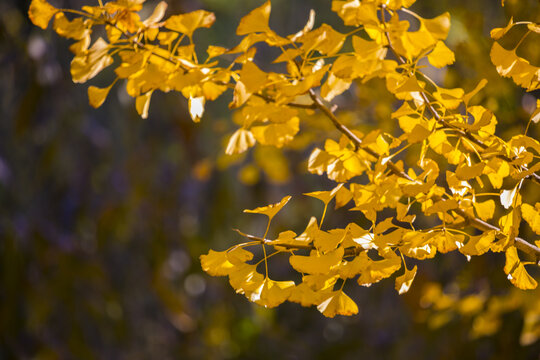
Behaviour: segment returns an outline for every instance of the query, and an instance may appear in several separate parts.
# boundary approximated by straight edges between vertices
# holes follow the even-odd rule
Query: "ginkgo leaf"
[[[335,187],[335,188],[330,191],[318,191],[307,193],[303,194],[320,200],[326,205],[335,197],[339,190],[343,187],[343,183],[339,184]]]
[[[519,228],[521,221],[521,212],[519,206],[511,210],[508,214],[500,217],[499,220],[499,226],[501,231],[504,236],[500,237],[498,241],[492,243],[491,248],[492,251],[497,252],[505,251],[514,241],[519,232]]]
[[[109,45],[106,41],[99,37],[90,48],[84,53],[73,58],[71,65],[71,73],[73,81],[77,83],[83,83],[95,76],[105,68],[113,63],[113,59],[109,54],[108,56]]]
[[[512,28],[514,24],[513,22],[513,18],[512,16],[508,24],[503,28],[495,28],[491,30],[490,35],[493,40],[498,40],[502,37]]]
[[[144,26],[149,27],[161,21],[163,18],[165,14],[168,4],[164,1],[160,1],[156,6],[153,11],[151,15],[143,21]]]
[[[88,88],[88,92],[89,102],[92,107],[97,108],[101,106],[105,100],[112,87],[112,83],[111,85],[105,88],[99,88],[95,86],[91,86]]]
[[[444,231],[436,235],[432,240],[432,242],[440,253],[447,253],[455,250],[462,246],[464,239],[463,235],[454,234],[448,231]]]
[[[464,95],[464,90],[460,88],[448,89],[438,87],[436,92],[433,93],[433,96],[444,105],[448,109],[454,109],[458,107],[461,102]]]
[[[43,29],[46,29],[51,19],[59,10],[51,5],[45,0],[32,0],[29,9],[28,14],[31,21],[37,26]]]
[[[335,250],[340,243],[344,240],[347,233],[346,229],[334,229],[328,232],[321,230],[317,231],[314,237],[314,245],[320,252],[324,254],[329,252]]]
[[[188,101],[189,112],[191,117],[194,122],[199,122],[204,112],[205,99],[203,95],[198,97],[190,97]]]
[[[339,278],[339,276],[333,272],[329,273],[323,274],[316,274],[304,275],[301,280],[312,289],[316,291],[325,291],[323,290],[331,291]]]
[[[321,88],[321,96],[327,101],[331,101],[337,96],[341,94],[348,89],[351,85],[352,81],[342,79],[337,77],[332,73],[330,73],[326,81]]]
[[[410,133],[407,139],[408,139],[409,143],[416,143],[421,142],[427,138],[431,133],[432,132],[422,125],[418,124],[416,124]]]
[[[500,195],[500,201],[506,210],[507,209],[511,207],[513,207],[514,199],[517,193],[517,186],[510,190],[503,190]]]
[[[353,278],[359,274],[360,274],[368,267],[371,262],[366,252],[364,251],[357,256],[353,259],[348,261],[344,260],[343,262],[339,264],[337,271],[340,277],[344,279]]]
[[[459,251],[463,254],[469,256],[476,256],[481,255],[485,253],[490,250],[491,246],[495,239],[495,233],[492,231],[490,231],[478,236],[470,236],[468,240],[465,245],[459,247]]]
[[[247,61],[249,62],[244,63],[239,75],[240,75],[240,81],[244,84],[246,92],[250,93],[254,93],[258,91],[266,82],[267,78],[267,74],[263,71],[258,68],[252,61]]]
[[[534,207],[524,202],[521,206],[521,211],[523,219],[525,219],[531,228],[535,233],[540,235],[540,213],[538,210],[538,206]],[[539,205],[538,202],[537,205]]]
[[[242,294],[249,298],[251,293],[256,290],[260,288],[266,278],[261,274],[256,271],[256,265],[253,265],[244,263],[240,265],[235,265],[232,269],[228,270],[229,280],[230,285],[234,288],[237,293]]]
[[[322,291],[315,291],[305,283],[302,283],[292,288],[291,293],[288,300],[299,304],[302,306],[307,307],[314,305],[318,305],[321,301],[321,296],[326,296],[326,292]]]
[[[433,66],[438,68],[442,68],[455,62],[455,55],[442,41],[438,41],[435,47],[432,52],[428,56],[428,60]]]
[[[345,25],[350,26],[357,26],[361,24],[377,25],[379,24],[379,20],[377,12],[378,8],[376,2],[361,2],[358,0],[354,0],[350,1],[332,1],[332,11],[336,12],[341,19],[343,20]]]
[[[530,276],[521,262],[518,256],[516,247],[512,246],[506,250],[506,262],[504,268],[505,273],[508,275],[508,278],[513,285],[523,290],[529,290],[537,288],[537,283],[535,279]]]
[[[347,316],[354,315],[358,313],[358,307],[354,301],[347,295],[341,290],[333,292],[321,303],[316,307],[320,312],[327,317],[332,318],[336,315],[343,315]]]
[[[507,50],[494,41],[490,54],[492,62],[496,67],[497,72],[504,77],[511,77],[514,82],[528,91],[532,91],[540,88],[540,80],[537,74],[538,74],[539,68],[531,65],[528,60],[517,56],[515,50]]]
[[[208,59],[210,59],[221,55],[228,51],[227,50],[225,47],[217,46],[209,45],[207,49]]]
[[[258,207],[254,209],[250,210],[248,209],[244,210],[244,213],[252,213],[263,214],[269,217],[270,220],[283,208],[292,197],[290,196],[286,196],[282,198],[282,200],[278,203],[272,204],[262,207]]]
[[[250,131],[243,128],[239,128],[230,138],[227,146],[225,152],[228,156],[229,155],[239,154],[244,152],[251,147],[255,145],[256,141],[253,135]]]
[[[151,96],[153,92],[154,91],[150,91],[146,93],[137,97],[136,100],[135,105],[136,103],[136,109],[141,118],[145,119],[148,117],[148,113],[150,102]]]
[[[191,36],[196,29],[201,28],[208,28],[212,26],[215,21],[215,14],[204,10],[197,10],[192,12],[184,14],[170,16],[165,23],[165,28],[185,34]]]
[[[65,16],[63,12],[57,12],[54,18],[53,28],[60,36],[77,40],[81,39],[89,32],[85,26],[83,18],[76,18],[70,22]]]
[[[291,141],[298,132],[299,130],[299,118],[295,116],[286,122],[259,126],[253,126],[251,129],[252,134],[259,143],[263,145],[271,145],[280,148]]]
[[[473,97],[484,88],[488,81],[485,79],[481,79],[483,80],[480,80],[476,87],[471,91],[467,93],[463,96],[463,101],[468,107],[468,104],[471,98]]]
[[[366,270],[362,272],[358,280],[359,285],[368,286],[392,275],[393,273],[401,268],[401,257],[394,255],[389,258],[377,261],[372,261]]]
[[[228,275],[230,271],[234,268],[234,265],[230,262],[226,251],[217,252],[211,249],[208,254],[200,256],[201,265],[203,270],[212,276],[224,276]]]
[[[475,201],[473,204],[475,210],[480,219],[486,221],[492,218],[494,214],[495,208],[495,202],[492,200],[486,200],[488,201],[481,202]]]
[[[252,259],[253,257],[253,253],[244,249],[240,247],[237,247],[225,253],[229,262],[235,265],[238,265],[246,262]]]
[[[249,296],[250,301],[254,302],[265,307],[270,308],[276,307],[288,299],[291,294],[292,290],[295,285],[294,281],[274,281],[267,277],[259,287],[252,292]]]
[[[339,248],[321,256],[317,251],[312,251],[310,256],[294,255],[289,258],[289,261],[292,267],[298,272],[310,274],[326,274],[340,263],[343,257],[344,250],[341,246]]]
[[[270,30],[268,25],[271,8],[271,4],[269,0],[261,6],[253,10],[248,14],[241,19],[236,31],[237,35],[244,35],[256,32],[266,32]]]
[[[395,288],[398,292],[400,295],[406,293],[409,289],[415,277],[417,271],[417,267],[416,265],[412,268],[414,269],[408,270],[406,267],[404,274],[400,276],[395,279]]]

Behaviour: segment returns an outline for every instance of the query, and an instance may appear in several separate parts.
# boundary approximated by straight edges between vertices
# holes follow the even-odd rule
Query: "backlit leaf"
[[[517,250],[513,245],[506,250],[506,262],[504,268],[505,273],[508,275],[508,278],[513,285],[523,290],[529,290],[537,288],[537,282],[528,273],[518,257]]]
[[[358,313],[358,308],[355,302],[347,295],[341,290],[332,292],[330,296],[317,306],[317,308],[321,313],[327,317],[333,318],[336,315],[343,315],[348,316],[353,315]]]
[[[272,204],[262,207],[258,207],[254,209],[251,210],[247,209],[243,211],[246,213],[252,213],[263,214],[267,216],[271,219],[284,207],[291,198],[291,196],[286,196],[278,203]]]
[[[237,35],[244,35],[256,32],[266,32],[270,30],[268,25],[271,8],[271,4],[269,0],[261,6],[253,10],[248,14],[241,19],[238,27],[236,31]]]
[[[417,267],[416,265],[412,268],[414,269],[409,270],[405,268],[405,273],[402,275],[396,278],[395,283],[395,289],[397,290],[400,295],[406,293],[409,289],[415,277],[417,271]]]
[[[28,14],[31,21],[37,26],[43,29],[46,29],[51,19],[59,10],[52,6],[45,0],[32,0],[29,9]]]

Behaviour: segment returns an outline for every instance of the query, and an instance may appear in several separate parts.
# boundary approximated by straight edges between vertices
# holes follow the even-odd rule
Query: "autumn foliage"
[[[428,76],[425,67],[443,68],[455,63],[455,54],[445,43],[452,22],[449,12],[428,19],[408,9],[415,0],[370,0],[332,1],[332,9],[350,30],[343,34],[325,23],[315,29],[315,11],[310,14],[307,24],[295,34],[282,35],[268,27],[272,7],[269,0],[242,18],[236,32],[243,39],[232,49],[210,44],[203,59],[192,36],[197,29],[213,26],[215,14],[202,10],[164,18],[167,4],[161,1],[146,20],[138,16],[145,0],[120,0],[76,10],[55,8],[44,0],[33,0],[28,13],[33,23],[45,30],[50,22],[59,36],[73,39],[71,73],[74,82],[84,83],[112,65],[117,78],[106,88],[88,87],[89,104],[99,108],[118,79],[125,81],[127,93],[135,99],[137,112],[146,119],[154,91],[179,91],[188,101],[191,118],[198,123],[204,116],[205,104],[232,90],[229,108],[236,110],[239,127],[229,138],[225,151],[230,155],[240,154],[259,144],[281,148],[290,144],[314,115],[333,125],[342,135],[338,138],[330,137],[313,149],[308,160],[308,171],[336,182],[335,188],[305,194],[324,203],[323,214],[306,219],[308,224],[299,234],[292,230],[283,231],[274,238],[267,238],[272,221],[292,197],[286,195],[280,202],[244,212],[267,216],[267,227],[256,235],[237,231],[245,241],[201,256],[202,268],[211,276],[228,276],[231,287],[251,301],[270,308],[287,301],[315,307],[326,316],[357,314],[357,305],[344,291],[344,285],[353,280],[366,287],[394,275],[396,291],[403,295],[413,284],[420,260],[431,259],[438,253],[459,252],[468,258],[492,252],[505,253],[504,271],[512,284],[522,290],[536,289],[538,281],[527,270],[540,265],[540,241],[521,237],[519,231],[540,235],[540,205],[533,189],[540,184],[540,142],[527,135],[527,129],[540,121],[540,100],[523,134],[504,139],[498,135],[496,114],[472,99],[489,84],[481,78],[474,89],[444,88]],[[345,123],[332,100],[350,89],[354,82],[363,84],[381,80],[398,105],[391,115],[397,131],[390,133],[374,127],[365,133]],[[540,89],[540,69],[515,53],[520,41],[510,50],[498,43],[513,27],[526,28],[523,38],[540,34],[540,24],[512,19],[506,26],[492,30],[491,60],[498,73],[528,91]],[[371,225],[365,228],[353,222],[341,228],[327,229],[323,223],[332,201],[336,208],[347,207]],[[274,256],[286,256],[299,281],[274,281],[268,265]],[[260,42],[281,52],[273,61],[283,71],[267,71],[253,61]],[[93,36],[99,26],[105,29],[101,37]],[[413,162],[406,154],[416,154]]]

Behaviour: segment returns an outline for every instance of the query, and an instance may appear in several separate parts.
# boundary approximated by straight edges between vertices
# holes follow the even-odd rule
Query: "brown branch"
[[[283,247],[292,250],[318,250],[315,246],[308,244],[295,244],[279,243],[275,243],[276,240],[271,240],[244,233],[238,229],[232,229],[236,232],[242,236],[253,241],[257,241],[263,244],[275,247]],[[366,250],[361,247],[349,247],[344,249],[344,256],[358,256],[362,252]]]

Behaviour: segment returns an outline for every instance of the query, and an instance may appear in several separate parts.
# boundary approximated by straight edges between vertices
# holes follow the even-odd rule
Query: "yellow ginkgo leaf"
[[[288,299],[295,285],[294,281],[276,281],[266,278],[260,286],[251,293],[249,297],[250,301],[254,302],[265,307],[270,308],[276,307]]]
[[[240,264],[245,263],[253,258],[253,253],[242,248],[238,247],[236,247],[226,253],[228,261],[233,264],[235,265],[239,265]]]
[[[291,293],[289,297],[288,301],[297,303],[302,306],[307,307],[318,304],[322,301],[320,297],[327,295],[327,291],[315,291],[305,283],[301,283],[291,289]]]
[[[343,262],[339,264],[337,271],[339,275],[342,279],[353,278],[360,274],[368,267],[371,262],[366,252],[364,251],[357,256],[353,259],[348,261],[344,260]]]
[[[109,92],[112,87],[112,85],[109,86],[105,88],[99,88],[95,86],[90,86],[88,89],[88,94],[89,102],[92,107],[97,108],[101,106],[105,100],[108,95]]]
[[[252,292],[260,288],[266,278],[261,274],[256,271],[256,265],[253,265],[244,263],[244,264],[237,265],[228,271],[230,285],[235,289],[237,293],[242,294],[249,298]]]
[[[263,214],[269,217],[270,220],[284,207],[291,198],[291,196],[285,196],[279,203],[271,204],[267,206],[262,207],[258,207],[254,209],[250,210],[248,209],[244,210],[244,213],[252,213]]]
[[[422,19],[421,24],[421,29],[426,29],[430,34],[434,38],[438,40],[443,40],[447,37],[450,27],[450,13],[446,12],[432,19]]]
[[[434,97],[444,106],[448,109],[453,109],[457,108],[462,101],[464,94],[464,90],[460,88],[448,89],[441,88],[437,88],[437,91],[433,93]]]
[[[68,20],[62,12],[58,12],[55,16],[53,25],[53,29],[57,32],[57,34],[63,37],[70,38],[75,40],[79,40],[83,38],[88,32],[84,22],[83,18],[79,17],[71,21]]]
[[[428,56],[428,61],[435,67],[442,68],[455,62],[455,56],[453,52],[446,46],[444,42],[438,41],[435,47],[432,52]]]
[[[344,250],[341,246],[339,248],[321,256],[317,251],[312,251],[309,256],[294,255],[289,258],[289,261],[292,267],[298,272],[310,274],[326,274],[332,269],[339,265],[343,257]]]
[[[234,265],[230,262],[226,251],[217,252],[211,249],[208,254],[200,256],[201,265],[203,270],[212,276],[224,276],[228,275],[230,271],[234,268]]]
[[[165,23],[165,28],[185,34],[191,36],[196,29],[201,28],[210,28],[215,21],[215,14],[204,10],[197,10],[192,12],[184,14],[170,16]]]
[[[505,273],[508,275],[508,278],[513,285],[523,290],[529,290],[537,288],[537,282],[526,271],[524,266],[521,262],[518,256],[516,247],[511,245],[506,251],[506,262],[504,268]]]
[[[455,234],[448,231],[444,231],[436,235],[432,240],[432,242],[440,253],[447,253],[453,251],[462,246],[464,239],[464,235]]]
[[[45,0],[32,0],[29,9],[28,14],[31,21],[37,26],[43,29],[46,29],[51,19],[59,10],[51,5]]]
[[[207,53],[209,57],[209,59],[219,56],[227,52],[227,49],[223,47],[219,46],[210,45],[207,49]]]
[[[486,200],[488,201],[480,202],[477,201],[473,203],[473,205],[475,210],[480,219],[486,221],[492,218],[494,214],[495,208],[495,202],[492,200]]]
[[[382,260],[376,261],[372,261],[366,270],[362,272],[358,280],[359,285],[368,286],[392,275],[393,273],[401,268],[401,258],[395,254],[388,258]]]
[[[417,266],[415,265],[413,269],[409,270],[405,268],[405,270],[404,274],[400,276],[395,279],[395,288],[398,292],[400,295],[406,293],[409,289],[412,284],[413,281],[417,272]]]
[[[330,191],[318,191],[307,193],[303,194],[320,200],[326,205],[335,197],[339,190],[343,187],[344,183],[340,184]]]
[[[243,153],[249,148],[255,145],[256,141],[253,135],[250,131],[243,128],[239,128],[230,138],[227,146],[225,152],[227,155],[231,155]]]
[[[540,213],[538,209],[538,206],[534,207],[524,202],[521,206],[521,211],[523,219],[525,219],[535,233],[540,235]]]
[[[135,103],[138,114],[144,119],[148,118],[148,113],[150,102],[151,96],[153,91],[148,92],[137,97],[136,96],[136,101]]]
[[[326,81],[321,88],[321,96],[327,101],[331,101],[337,96],[341,94],[349,88],[352,82],[352,81],[348,80],[344,80],[335,76],[333,73],[330,73]]]
[[[253,126],[251,129],[252,134],[259,143],[263,145],[271,145],[280,148],[291,141],[298,132],[299,130],[299,118],[295,116],[283,123],[279,123],[257,126]]]
[[[316,307],[320,312],[327,317],[332,318],[336,315],[343,315],[347,316],[354,315],[358,313],[358,307],[354,301],[347,295],[341,290],[333,292],[321,303]]]
[[[514,24],[513,22],[513,18],[512,16],[508,24],[503,28],[495,28],[491,30],[490,35],[493,40],[498,40],[502,37],[512,28]]]
[[[271,8],[271,4],[269,0],[261,6],[253,10],[248,14],[241,19],[239,25],[237,29],[237,35],[244,35],[257,32],[266,32],[270,30],[268,25]]]
[[[490,249],[491,245],[495,239],[495,234],[493,231],[489,231],[477,236],[470,236],[469,239],[464,246],[459,247],[459,251],[463,254],[467,256],[474,256],[481,255],[485,253]]]
[[[71,73],[73,81],[77,83],[83,83],[97,75],[102,70],[113,63],[113,58],[108,54],[109,44],[101,38],[98,38],[90,48],[82,54],[75,56],[71,63]]]
[[[240,81],[245,85],[246,92],[251,93],[255,93],[266,83],[267,75],[264,71],[260,70],[252,61],[244,62],[241,72],[240,70]]]
[[[344,229],[335,229],[328,232],[321,230],[317,231],[314,240],[314,244],[317,249],[323,254],[335,250],[338,246],[344,239],[346,235],[347,231]]]

